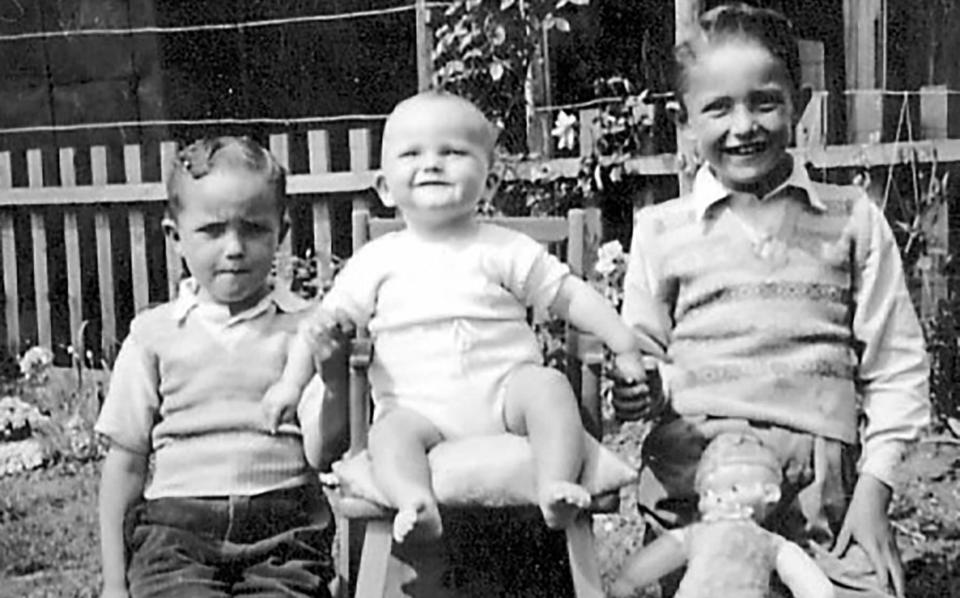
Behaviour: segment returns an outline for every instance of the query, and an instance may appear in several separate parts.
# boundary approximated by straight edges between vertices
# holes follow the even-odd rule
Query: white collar
[[[245,310],[228,318],[228,323],[233,323],[253,318],[261,314],[272,306],[276,306],[282,312],[291,313],[304,309],[308,302],[287,289],[273,285],[269,293],[256,304]],[[181,281],[176,299],[173,306],[172,313],[173,318],[180,324],[192,311],[203,303],[199,297],[199,285],[195,279],[191,277]]]
[[[717,179],[708,165],[704,165],[698,171],[694,179],[691,192],[689,196],[694,203],[695,210],[698,220],[703,220],[712,206],[721,201],[728,198],[733,192]],[[793,157],[793,166],[790,174],[785,181],[766,194],[761,199],[773,197],[789,187],[797,188],[803,191],[807,200],[812,207],[820,211],[827,210],[826,205],[820,197],[815,188],[804,165],[797,157]]]

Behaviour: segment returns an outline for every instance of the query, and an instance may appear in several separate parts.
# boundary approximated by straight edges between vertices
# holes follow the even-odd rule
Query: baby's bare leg
[[[527,365],[513,372],[507,384],[505,402],[506,421],[509,432],[529,436],[537,470],[538,501],[546,523],[551,529],[562,529],[570,525],[580,510],[589,506],[591,498],[587,490],[577,483],[582,470],[585,456],[584,432],[576,398],[566,377],[557,370],[541,366]]]
[[[384,414],[372,426],[369,439],[369,448],[375,480],[382,491],[396,506],[398,511],[394,521],[393,534],[396,541],[402,544],[407,538],[434,539],[442,534],[442,526],[437,503],[432,491],[427,452],[443,438],[433,423],[420,414],[408,409],[396,408]]]

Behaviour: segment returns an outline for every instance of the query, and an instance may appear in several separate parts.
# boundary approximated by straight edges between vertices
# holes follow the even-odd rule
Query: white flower
[[[42,346],[34,346],[25,352],[21,358],[19,364],[21,372],[29,380],[41,382],[45,379],[47,371],[53,363],[53,354],[51,350]]]
[[[597,256],[598,258],[595,267],[596,272],[602,275],[607,275],[613,273],[617,268],[619,263],[623,261],[625,255],[621,244],[617,239],[604,244],[598,249]]]
[[[551,135],[558,138],[558,149],[573,149],[576,139],[576,129],[577,117],[562,110],[558,114]]]

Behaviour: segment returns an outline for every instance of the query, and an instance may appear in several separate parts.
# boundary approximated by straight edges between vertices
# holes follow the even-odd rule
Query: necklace
[[[780,267],[786,264],[788,260],[787,246],[776,234],[762,230],[749,222],[728,205],[727,211],[733,219],[742,229],[750,242],[752,252],[762,261],[773,267]],[[782,212],[777,219],[782,222]]]

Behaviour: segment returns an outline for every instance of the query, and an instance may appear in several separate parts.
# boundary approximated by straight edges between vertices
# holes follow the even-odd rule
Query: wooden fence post
[[[35,207],[30,210],[31,236],[32,240],[34,289],[38,345],[52,349],[51,316],[49,290],[49,277],[47,257],[47,245],[46,224],[42,208]],[[43,188],[42,149],[29,149],[27,153],[28,183],[30,188]]]
[[[19,353],[20,345],[19,298],[15,236],[13,216],[13,208],[5,206],[0,213],[0,247],[2,247],[4,298],[4,310],[6,322],[6,344],[10,353],[15,356]],[[0,190],[12,188],[12,178],[11,157],[9,152],[0,152]]]
[[[108,204],[97,205],[94,217],[98,270],[99,292],[101,311],[101,346],[104,358],[112,363],[115,345],[118,341],[117,334],[115,302],[115,290],[113,270],[113,253]],[[90,148],[91,173],[93,186],[106,186],[108,181],[106,146],[95,146]]]
[[[85,340],[81,335],[83,298],[81,268],[79,224],[77,208],[69,206],[65,208],[63,230],[67,273],[68,307],[71,345],[75,353],[75,358],[85,360]],[[60,148],[59,153],[60,177],[60,186],[67,188],[76,186],[75,152],[74,148]]]
[[[133,291],[134,313],[138,313],[149,305],[149,281],[147,263],[147,247],[145,226],[144,209],[139,206],[131,206],[128,215],[132,287]],[[131,184],[138,184],[142,182],[141,149],[139,145],[124,145],[124,168],[126,183]]]

